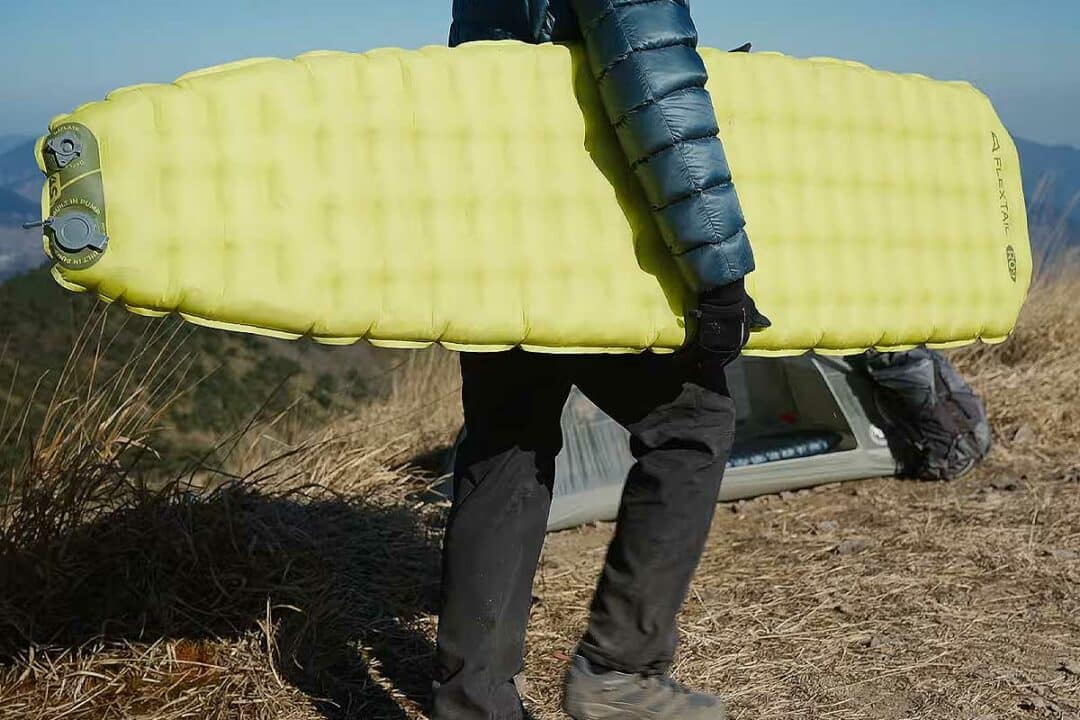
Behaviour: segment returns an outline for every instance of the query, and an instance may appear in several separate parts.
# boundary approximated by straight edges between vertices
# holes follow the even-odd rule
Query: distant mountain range
[[[1047,242],[1049,237],[1058,237],[1057,242],[1080,246],[1080,149],[1066,146],[1051,146],[1017,138],[1023,171],[1025,191],[1036,245]],[[41,257],[39,233],[35,231],[22,231],[18,224],[37,217],[42,178],[33,155],[35,139],[29,136],[0,135],[0,282],[11,275],[29,268]]]
[[[1080,188],[1080,149],[1068,146],[1050,146],[1018,138],[1016,143],[1021,156],[1024,172],[1025,190],[1030,200],[1034,197],[1036,188],[1039,182],[1047,180],[1050,184],[1050,201],[1060,207],[1064,207],[1075,200]]]
[[[0,222],[4,218],[10,216],[9,219],[13,219],[22,221],[26,219],[31,218],[38,212],[38,204],[31,201],[24,196],[6,188],[0,187]]]
[[[21,224],[38,218],[42,177],[33,156],[35,140],[29,136],[13,135],[0,136],[0,282],[41,264],[45,260],[41,247],[40,231],[23,231]]]
[[[4,153],[10,149],[33,139],[29,135],[11,134],[7,134],[5,135],[0,135],[0,153]]]
[[[1050,146],[1019,139],[1017,145],[1021,156],[1024,173],[1024,187],[1034,236],[1036,240],[1060,235],[1063,244],[1080,246],[1080,149],[1066,146]]]
[[[42,176],[36,164],[34,153],[35,139],[24,136],[5,136],[0,139],[0,188],[17,193],[36,203],[41,190]],[[11,143],[5,148],[5,143]]]

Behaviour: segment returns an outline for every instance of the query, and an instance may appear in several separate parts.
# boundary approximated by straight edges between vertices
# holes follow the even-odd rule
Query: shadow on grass
[[[377,681],[371,665],[400,693],[423,706],[427,703],[431,646],[421,627],[425,615],[435,610],[439,564],[436,520],[402,505],[335,496],[325,491],[271,493],[249,485],[232,485],[207,496],[156,498],[110,515],[35,550],[0,550],[0,662],[7,662],[30,645],[75,649],[92,640],[150,642],[161,638],[193,640],[238,637],[259,627],[269,608],[276,627],[278,675],[310,696],[327,718],[406,718],[405,712]]]

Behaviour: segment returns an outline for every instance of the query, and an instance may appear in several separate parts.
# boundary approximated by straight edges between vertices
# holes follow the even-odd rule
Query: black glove
[[[753,299],[745,292],[744,282],[740,279],[736,282],[707,291],[700,297],[698,307],[690,314],[699,321],[694,343],[701,354],[702,365],[722,368],[737,358],[749,340],[751,333],[763,330],[771,326],[771,321],[758,311]]]

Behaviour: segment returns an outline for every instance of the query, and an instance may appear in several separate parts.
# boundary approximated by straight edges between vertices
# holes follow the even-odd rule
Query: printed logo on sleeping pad
[[[992,131],[993,153],[997,181],[998,199],[998,205],[1005,234],[1009,234],[1011,227],[1011,218],[1010,205],[1007,193],[1006,182],[1006,171],[1004,159],[1001,153],[1002,147],[999,137],[996,133]]]
[[[59,201],[61,192],[61,185],[59,175],[48,176],[48,188],[50,208]]]
[[[992,131],[992,149],[997,185],[997,203],[1006,240],[1010,238],[1011,224],[1011,209],[1007,191],[1005,162],[1002,152],[1002,145],[998,134]],[[1008,270],[1011,280],[1015,283],[1017,279],[1018,271],[1016,250],[1011,243],[1006,245],[1006,257]]]

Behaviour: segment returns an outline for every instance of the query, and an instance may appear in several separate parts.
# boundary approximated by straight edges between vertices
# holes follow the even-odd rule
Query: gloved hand
[[[698,322],[694,344],[701,355],[700,360],[703,368],[721,369],[737,358],[749,340],[751,333],[763,330],[771,326],[771,321],[757,310],[755,302],[745,291],[744,281],[740,279],[733,283],[707,291],[701,297],[697,308],[690,313]]]

